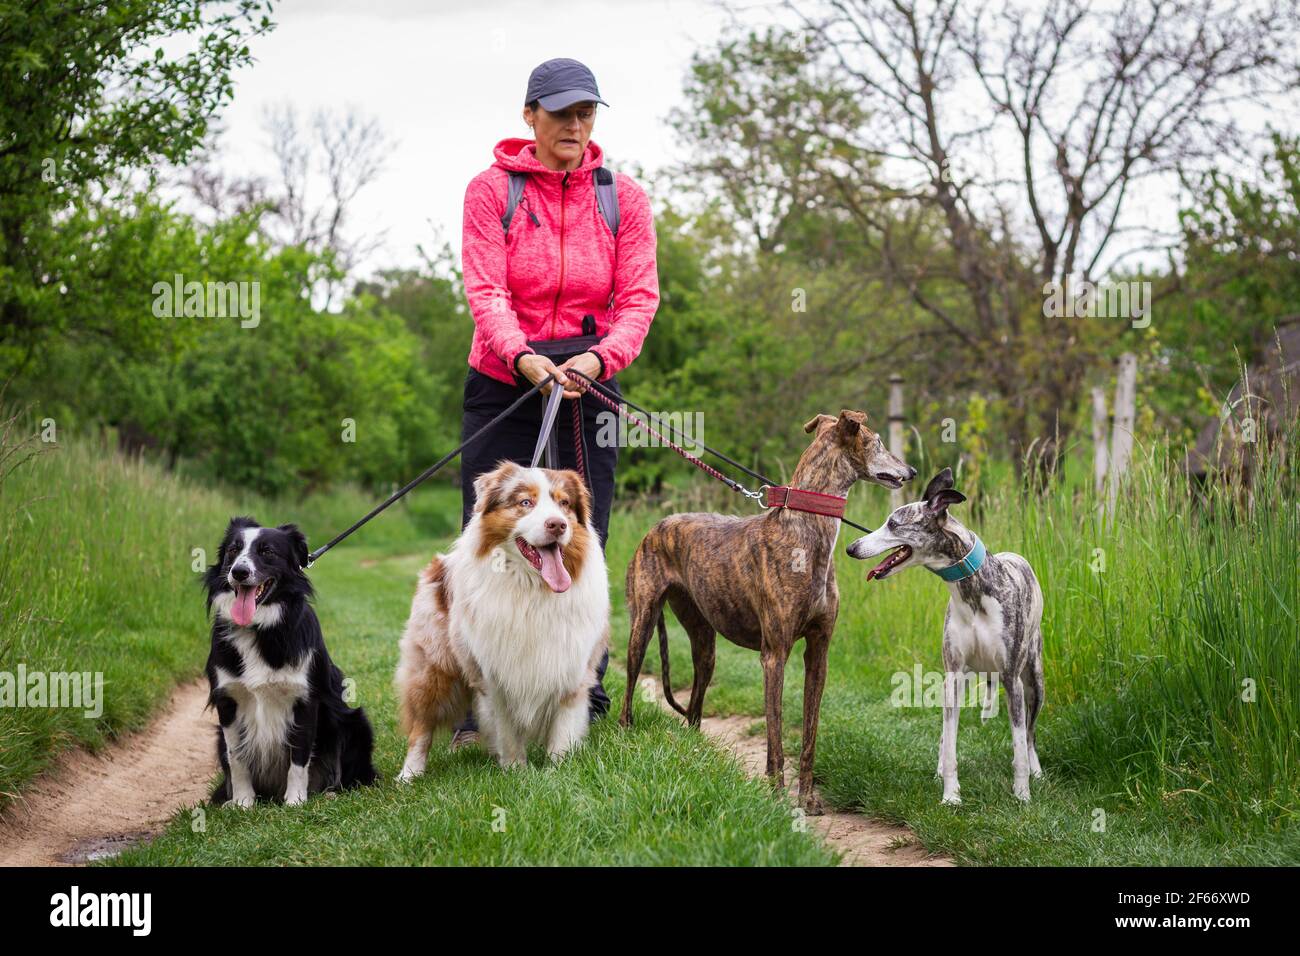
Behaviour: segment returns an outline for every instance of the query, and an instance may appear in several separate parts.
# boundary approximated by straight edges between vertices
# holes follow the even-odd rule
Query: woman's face
[[[594,123],[596,104],[592,101],[581,101],[556,112],[551,112],[539,106],[536,110],[524,107],[524,119],[533,127],[539,161],[552,168],[562,169],[577,168],[581,163]]]

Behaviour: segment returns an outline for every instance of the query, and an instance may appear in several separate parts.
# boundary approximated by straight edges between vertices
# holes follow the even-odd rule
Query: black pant
[[[475,500],[474,478],[495,468],[504,459],[528,467],[539,435],[546,398],[539,394],[462,450],[462,530],[472,517]],[[600,424],[614,414],[595,398],[581,397],[584,474],[593,498],[592,522],[604,551],[612,505],[618,442],[605,442],[604,448],[595,441]],[[471,368],[465,380],[462,433],[462,442],[525,393],[529,386],[508,385]],[[561,404],[554,427],[561,468],[577,469],[571,399]],[[610,702],[602,683],[608,663],[607,649],[597,669],[597,680],[589,695],[589,718],[594,720],[608,712]],[[477,729],[472,714],[455,729]],[[616,394],[621,394],[616,378],[601,383]]]

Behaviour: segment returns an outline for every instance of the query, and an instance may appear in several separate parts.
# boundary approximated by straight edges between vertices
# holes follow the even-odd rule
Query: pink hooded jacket
[[[464,207],[462,269],[475,331],[468,360],[472,368],[501,381],[513,384],[516,357],[530,351],[525,340],[548,340],[581,335],[583,315],[594,315],[597,333],[606,336],[594,350],[604,363],[600,379],[608,379],[636,359],[659,304],[655,233],[651,208],[645,193],[627,174],[615,173],[621,218],[617,239],[612,235],[597,206],[593,171],[602,164],[602,149],[590,140],[580,168],[567,172],[548,169],[537,160],[533,140],[510,137],[495,146],[495,163],[468,183]],[[501,230],[508,188],[508,169],[530,173],[507,235]]]

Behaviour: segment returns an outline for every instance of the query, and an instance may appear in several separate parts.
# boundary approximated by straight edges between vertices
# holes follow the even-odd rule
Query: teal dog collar
[[[950,582],[956,582],[973,576],[984,564],[987,554],[984,543],[977,536],[974,545],[970,551],[962,560],[955,564],[941,569],[929,569],[944,580]]]

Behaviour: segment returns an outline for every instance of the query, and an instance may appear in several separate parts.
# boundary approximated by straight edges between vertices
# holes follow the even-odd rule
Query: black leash
[[[555,377],[548,375],[459,445],[348,528],[319,548],[310,553],[305,567],[310,568],[316,560],[433,475],[452,460],[468,445],[506,418]],[[671,424],[663,423],[682,440],[695,445],[764,484],[775,487],[778,483],[748,468],[724,454],[695,439],[685,435]],[[653,413],[617,394],[583,373],[571,368],[565,373],[581,377],[588,387],[596,390],[610,402],[621,403],[651,417]],[[543,426],[533,460],[535,464],[550,436],[562,390],[556,388],[548,403]],[[694,458],[703,468],[733,489],[753,499],[760,496]],[[844,517],[840,521],[866,533],[873,531]],[[581,420],[575,403],[575,435],[581,435]],[[578,470],[583,470],[581,461]]]
[[[453,450],[449,452],[413,480],[393,494],[346,530],[336,536],[324,545],[309,554],[305,568],[310,568],[317,559],[430,477],[452,460],[468,445],[512,413],[528,399],[539,392],[547,383],[553,380],[553,376],[549,375],[517,399],[507,408],[501,412]]]

